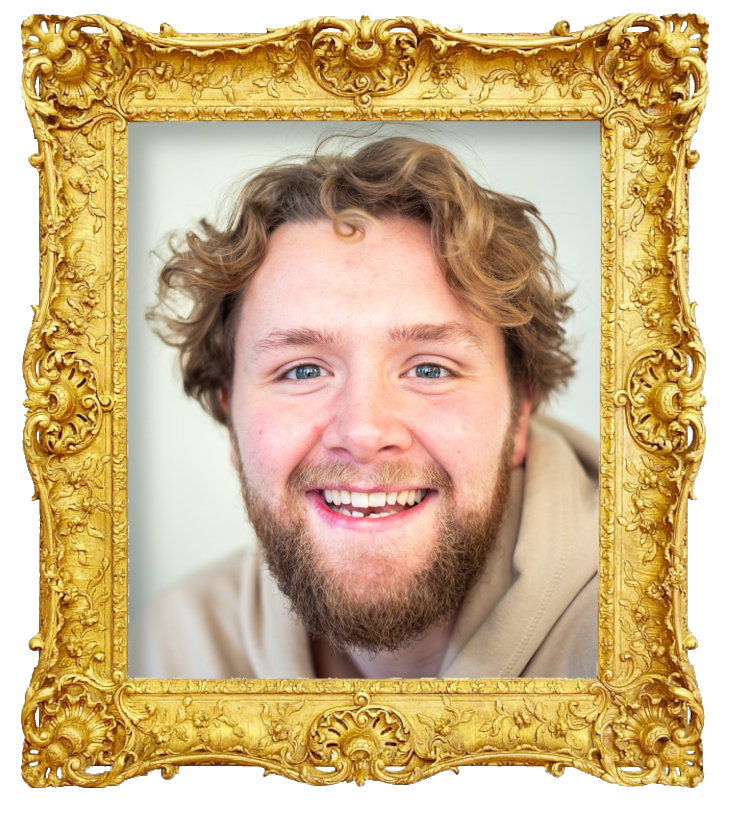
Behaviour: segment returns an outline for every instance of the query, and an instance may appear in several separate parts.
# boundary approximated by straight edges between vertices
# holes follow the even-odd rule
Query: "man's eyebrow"
[[[291,346],[330,346],[338,344],[340,338],[339,335],[325,330],[305,327],[274,331],[256,343],[252,354],[255,358],[266,352]]]
[[[395,344],[430,341],[448,341],[468,343],[479,349],[482,348],[479,336],[460,322],[451,322],[449,323],[419,323],[394,327],[389,330],[388,339]],[[342,335],[323,329],[299,327],[273,331],[255,344],[252,355],[255,359],[267,352],[293,346],[319,346],[328,347],[340,344]]]
[[[390,330],[388,336],[391,341],[398,344],[422,341],[448,341],[469,343],[479,349],[482,348],[480,337],[474,332],[461,323],[456,322],[438,324],[432,323],[420,323],[395,327]]]

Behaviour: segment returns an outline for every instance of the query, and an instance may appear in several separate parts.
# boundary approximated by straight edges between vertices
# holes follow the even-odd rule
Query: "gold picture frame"
[[[259,35],[181,35],[165,24],[157,35],[103,16],[31,16],[22,24],[25,102],[39,147],[31,162],[40,172],[40,293],[24,358],[28,413],[23,443],[41,511],[40,630],[30,643],[40,654],[23,709],[23,776],[30,785],[106,786],[156,769],[169,778],[186,764],[242,764],[317,785],[374,779],[403,785],[460,765],[538,764],[557,776],[570,766],[615,783],[696,785],[701,779],[702,704],[687,651],[696,646],[686,622],[686,512],[704,446],[701,388],[705,359],[687,290],[688,171],[699,158],[689,147],[706,99],[707,23],[697,15],[656,16],[632,14],[572,33],[564,22],[539,35],[468,35],[413,18],[356,21],[325,17]],[[127,237],[127,123],[195,119],[479,120],[544,119],[601,121],[602,208],[599,679],[239,680],[132,680],[127,675],[126,241]]]

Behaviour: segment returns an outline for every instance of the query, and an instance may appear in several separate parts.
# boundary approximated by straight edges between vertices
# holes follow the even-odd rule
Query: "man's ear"
[[[512,469],[522,465],[526,457],[527,449],[529,420],[531,416],[534,398],[533,386],[528,381],[519,381],[516,386],[518,390],[518,415],[514,432],[514,443],[511,461]]]
[[[230,419],[229,408],[230,387],[228,383],[223,383],[220,388],[219,396],[220,404],[223,412],[226,417],[226,425],[229,430],[230,444],[230,459],[233,466],[238,472],[239,468],[239,460],[235,445],[235,439]]]

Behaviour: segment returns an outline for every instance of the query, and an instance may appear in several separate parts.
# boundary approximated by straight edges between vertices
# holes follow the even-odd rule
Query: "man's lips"
[[[345,490],[313,490],[306,493],[309,502],[317,508],[323,516],[328,515],[333,521],[369,521],[373,523],[397,519],[401,516],[416,515],[422,503],[429,500],[437,491],[424,488],[398,491],[365,493]]]

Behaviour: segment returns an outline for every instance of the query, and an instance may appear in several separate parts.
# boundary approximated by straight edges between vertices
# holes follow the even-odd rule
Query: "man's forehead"
[[[475,320],[467,305],[462,303],[449,287],[433,250],[427,225],[397,218],[394,222],[368,225],[363,238],[350,241],[338,236],[330,222],[283,224],[271,237],[271,246],[261,266],[250,282],[241,302],[242,321],[249,323],[250,344],[275,332],[308,328],[312,330],[357,331],[365,328],[399,337],[411,325],[459,323],[470,330]],[[448,327],[447,335],[455,333]]]
[[[262,286],[276,287],[291,283],[297,277],[303,285],[312,285],[311,272],[319,272],[317,283],[323,282],[327,273],[335,275],[333,283],[351,285],[360,282],[377,283],[390,274],[398,284],[404,284],[406,276],[412,277],[420,272],[435,277],[444,283],[444,276],[433,249],[429,224],[401,217],[392,217],[361,224],[353,234],[349,234],[350,227],[327,220],[282,223],[269,237],[267,253],[256,275]]]

